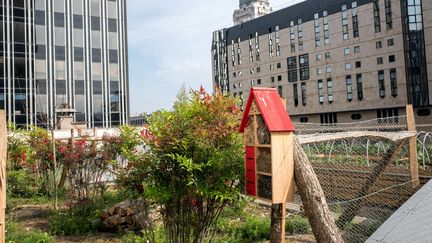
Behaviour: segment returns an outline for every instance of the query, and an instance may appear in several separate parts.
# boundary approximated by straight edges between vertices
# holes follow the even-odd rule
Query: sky
[[[209,91],[212,92],[211,48],[212,31],[233,26],[232,15],[234,10],[238,8],[239,0],[212,0],[208,1],[198,0],[160,0],[156,1],[146,0],[127,0],[128,34],[129,74],[130,107],[132,116],[143,113],[149,113],[161,109],[170,109],[183,83],[187,89],[199,89],[201,85]],[[302,0],[269,0],[275,10]]]

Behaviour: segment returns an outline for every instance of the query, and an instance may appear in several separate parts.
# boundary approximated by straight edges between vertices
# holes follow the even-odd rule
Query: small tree
[[[161,210],[163,221],[167,234],[167,239],[171,242],[202,242],[209,232],[211,226],[215,221],[224,207],[238,199],[239,191],[235,184],[243,175],[243,152],[241,142],[241,138],[237,132],[240,112],[236,105],[236,101],[219,93],[210,96],[202,87],[200,91],[193,91],[185,98],[183,94],[175,104],[173,111],[159,111],[154,113],[148,118],[150,135],[146,135],[146,141],[149,151],[145,154],[148,168],[148,177],[144,178],[145,189],[144,193],[152,198],[157,204],[161,205]]]

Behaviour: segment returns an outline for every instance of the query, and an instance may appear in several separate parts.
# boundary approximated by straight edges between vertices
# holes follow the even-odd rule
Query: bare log
[[[273,204],[271,208],[271,231],[270,242],[277,242],[278,243],[285,242],[285,212],[286,208],[285,207],[285,203],[282,203],[278,204]]]
[[[344,242],[342,237],[335,223],[327,204],[322,188],[309,160],[296,137],[294,139],[294,154],[295,172],[294,170],[295,181],[302,199],[304,208],[313,232],[317,242],[330,243],[335,243]]]
[[[405,141],[402,140],[392,146],[375,167],[370,175],[366,180],[362,187],[357,194],[355,198],[360,198],[352,202],[348,205],[336,222],[339,228],[345,228],[347,223],[351,222],[358,213],[362,206],[365,199],[363,198],[369,191],[371,187],[389,164],[394,161],[399,154]]]

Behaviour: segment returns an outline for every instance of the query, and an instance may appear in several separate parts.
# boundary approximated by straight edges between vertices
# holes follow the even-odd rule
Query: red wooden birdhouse
[[[246,193],[251,196],[271,201],[273,204],[280,203],[284,203],[293,197],[294,174],[293,151],[293,138],[294,126],[278,94],[277,89],[271,88],[251,88],[250,93],[243,116],[240,127],[240,132],[244,133],[246,180]]]

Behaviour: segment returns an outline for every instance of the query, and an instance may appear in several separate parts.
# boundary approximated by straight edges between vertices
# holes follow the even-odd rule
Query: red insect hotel
[[[294,193],[294,173],[293,150],[293,138],[294,126],[276,89],[272,88],[251,88],[250,93],[243,116],[240,127],[240,132],[244,133],[246,180],[246,193],[251,196],[269,201],[273,204],[284,203],[288,201],[292,201]]]

